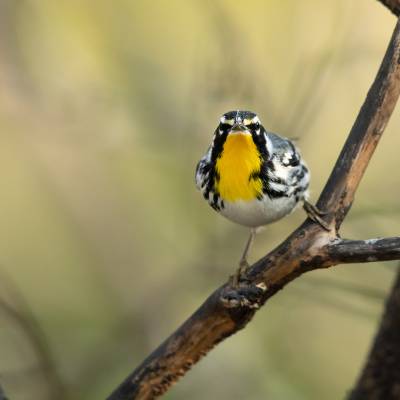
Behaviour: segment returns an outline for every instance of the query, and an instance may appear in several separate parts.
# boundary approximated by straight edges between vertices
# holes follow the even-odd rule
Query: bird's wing
[[[196,167],[195,176],[195,181],[197,189],[200,190],[203,188],[208,181],[209,177],[209,173],[211,168],[211,146],[210,146],[207,151],[205,155],[201,158]]]
[[[273,197],[288,196],[294,195],[298,192],[305,193],[308,187],[309,181],[309,172],[307,167],[301,157],[300,153],[293,143],[289,139],[283,138],[270,132],[266,132],[268,154],[266,155],[267,159],[264,165],[264,175],[266,178],[264,184],[264,191]]]
[[[301,157],[298,150],[290,140],[279,136],[271,132],[267,132],[267,138],[269,139],[272,146],[272,152],[275,158],[281,162],[283,166],[290,166],[294,167],[299,165],[301,161]]]

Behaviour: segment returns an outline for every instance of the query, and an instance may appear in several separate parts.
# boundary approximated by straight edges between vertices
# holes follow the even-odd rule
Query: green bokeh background
[[[117,2],[102,0],[0,0],[0,382],[11,399],[91,400],[105,398],[139,362],[169,334],[234,270],[249,231],[222,218],[208,207],[194,187],[194,166],[207,148],[221,112],[239,108],[255,110],[267,128],[297,140],[312,172],[312,200],[316,201],[377,70],[395,23],[395,18],[375,0],[345,1],[207,0],[121,0]],[[355,380],[369,348],[395,268],[395,263],[342,266],[301,277],[272,299],[247,328],[217,347],[166,395],[164,399],[275,400],[331,400],[343,398]],[[343,237],[362,238],[399,234],[399,178],[400,114],[396,110],[357,193],[356,201],[342,229]],[[258,235],[251,259],[255,260],[281,241],[304,219],[304,212],[298,211]],[[44,367],[38,352],[53,359],[54,368]]]

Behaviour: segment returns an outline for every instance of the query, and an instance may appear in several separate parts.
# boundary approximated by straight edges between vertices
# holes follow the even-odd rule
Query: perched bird
[[[197,165],[195,177],[196,185],[213,209],[232,221],[251,228],[250,236],[239,264],[239,268],[232,278],[232,285],[237,286],[242,275],[248,266],[247,255],[255,236],[258,227],[277,221],[291,212],[299,203],[303,203],[306,211],[312,219],[327,228],[320,216],[319,211],[307,201],[310,176],[309,171],[299,152],[291,141],[268,131],[262,126],[259,117],[252,111],[231,111],[222,115],[213,137],[212,142],[206,153]]]

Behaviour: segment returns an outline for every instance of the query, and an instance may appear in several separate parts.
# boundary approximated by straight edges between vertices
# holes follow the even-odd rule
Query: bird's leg
[[[310,219],[317,223],[324,229],[328,231],[332,230],[331,229],[328,223],[323,220],[322,217],[328,213],[320,211],[315,205],[314,205],[310,203],[305,199],[303,201],[303,208],[307,214]]]
[[[246,270],[249,266],[248,262],[247,261],[247,256],[251,247],[257,232],[257,228],[251,228],[250,235],[247,242],[242,256],[239,265],[239,267],[233,276],[231,276],[231,285],[234,287],[238,287],[239,282],[242,275]]]

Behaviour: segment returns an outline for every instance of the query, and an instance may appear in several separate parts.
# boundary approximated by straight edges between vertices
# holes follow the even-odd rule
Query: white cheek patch
[[[210,146],[209,150],[207,152],[206,157],[206,161],[209,162],[211,161],[212,146]]]
[[[273,154],[273,145],[270,139],[266,133],[264,133],[264,137],[266,141],[266,145],[268,153],[269,155]]]

